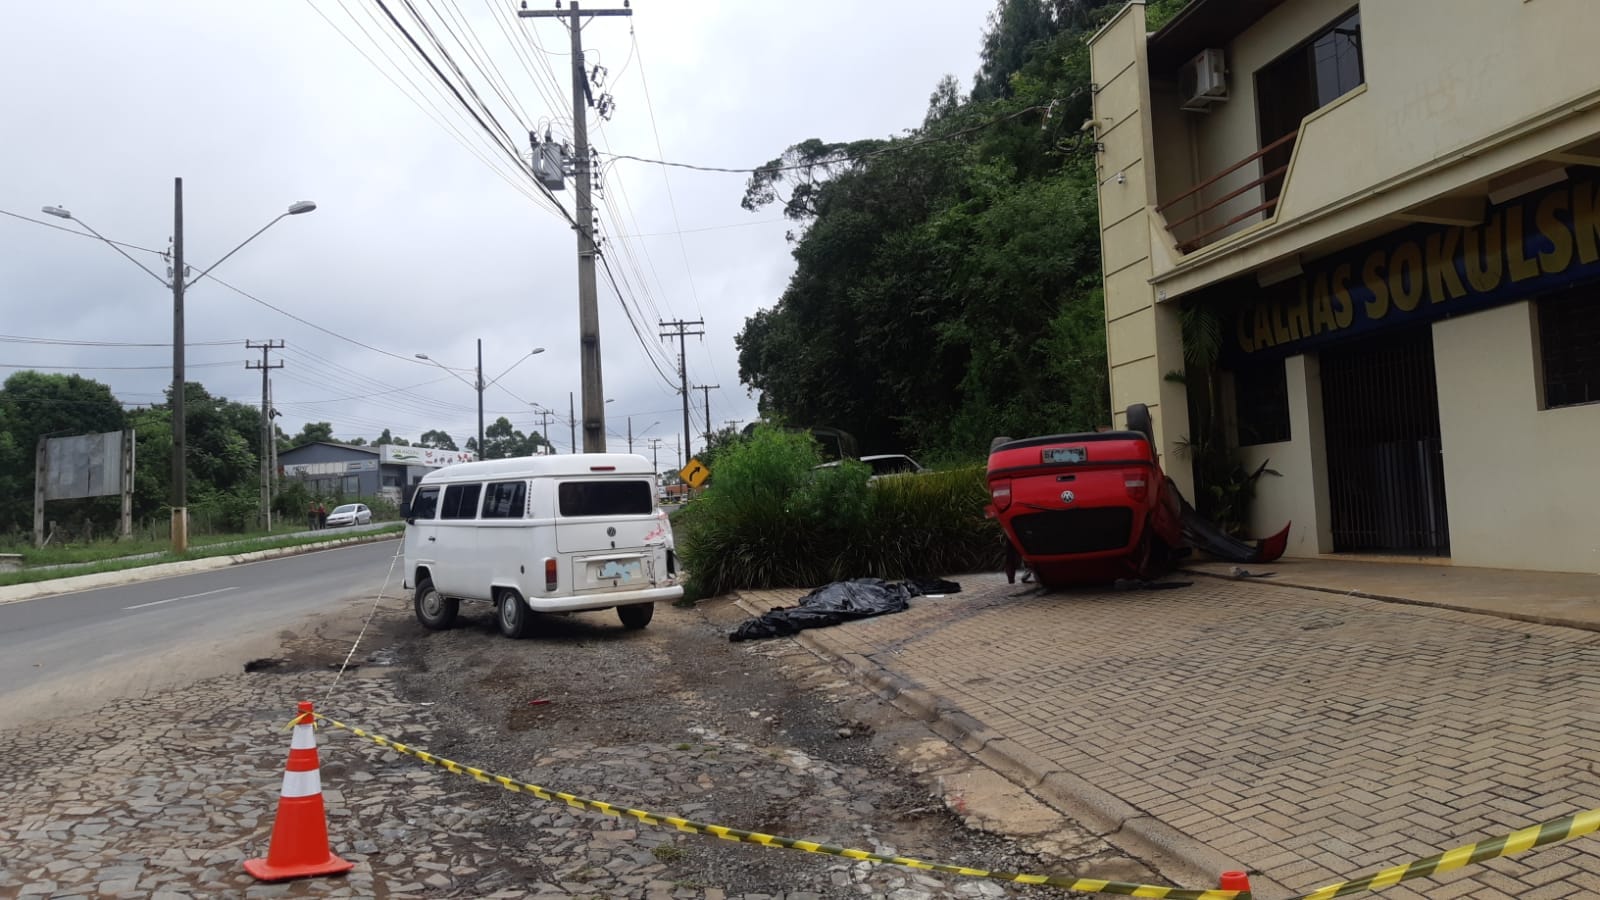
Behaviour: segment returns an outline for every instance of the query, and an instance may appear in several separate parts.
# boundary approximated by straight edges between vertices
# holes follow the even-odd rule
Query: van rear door
[[[573,593],[647,588],[657,583],[656,551],[664,547],[664,528],[655,515],[653,482],[648,475],[632,476],[594,477],[558,482],[556,538],[558,552],[570,560]]]

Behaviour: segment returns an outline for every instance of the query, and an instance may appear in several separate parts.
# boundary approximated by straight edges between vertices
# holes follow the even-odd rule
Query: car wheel
[[[499,592],[497,606],[497,622],[500,632],[505,636],[512,639],[521,639],[530,632],[532,613],[520,597],[514,591],[506,590]]]
[[[631,630],[639,630],[645,628],[653,618],[654,602],[649,603],[635,604],[617,607],[617,612],[620,620],[625,628]]]
[[[440,631],[448,629],[453,625],[459,610],[459,603],[457,599],[444,597],[433,586],[431,579],[424,578],[418,581],[414,596],[415,613],[419,623],[430,630]]]
[[[1152,447],[1155,447],[1152,417],[1146,404],[1136,403],[1129,406],[1126,413],[1127,427],[1131,430],[1143,434]]]

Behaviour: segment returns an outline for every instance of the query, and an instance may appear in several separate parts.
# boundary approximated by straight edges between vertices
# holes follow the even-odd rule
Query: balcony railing
[[[1168,229],[1178,241],[1177,246],[1180,252],[1189,253],[1220,238],[1227,229],[1256,215],[1271,215],[1278,203],[1281,191],[1276,192],[1267,200],[1218,224],[1206,227],[1202,218],[1224,204],[1285,174],[1288,168],[1288,164],[1276,168],[1220,196],[1203,203],[1202,192],[1216,184],[1223,179],[1280,148],[1292,144],[1298,134],[1298,129],[1281,137],[1215,175],[1157,207],[1157,211],[1163,214],[1190,200],[1198,207],[1183,218],[1168,223]],[[1195,232],[1186,237],[1181,236],[1185,232]]]

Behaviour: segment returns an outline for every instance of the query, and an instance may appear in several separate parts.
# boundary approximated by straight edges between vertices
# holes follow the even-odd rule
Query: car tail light
[[[556,591],[558,579],[557,572],[557,561],[553,558],[546,558],[544,566],[546,589],[548,591]]]
[[[1008,509],[1012,501],[1012,487],[1010,479],[1001,479],[991,484],[991,496],[994,507],[1000,512]]]
[[[1148,496],[1148,474],[1143,469],[1125,470],[1123,474],[1125,488],[1132,499],[1142,501]]]

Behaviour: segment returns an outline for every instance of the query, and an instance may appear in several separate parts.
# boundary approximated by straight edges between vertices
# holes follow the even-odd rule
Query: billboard
[[[384,444],[378,447],[380,463],[435,467],[441,467],[460,463],[476,461],[476,454],[470,451],[457,451],[415,446],[400,446]]]
[[[124,492],[123,475],[124,432],[118,432],[47,438],[44,456],[44,500],[48,501],[117,495]]]

